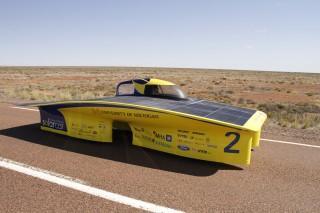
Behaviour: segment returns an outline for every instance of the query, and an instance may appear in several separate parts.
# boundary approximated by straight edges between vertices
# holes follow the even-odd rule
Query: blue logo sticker
[[[172,142],[172,136],[170,135],[166,135],[166,141],[168,142]]]
[[[177,146],[180,150],[185,151],[191,150],[190,149],[188,146],[184,145],[179,145]]]

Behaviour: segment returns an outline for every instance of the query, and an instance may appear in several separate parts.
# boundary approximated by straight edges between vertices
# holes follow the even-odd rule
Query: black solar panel
[[[202,100],[179,100],[181,101],[173,100],[156,98],[139,96],[118,96],[116,97],[112,97],[101,99],[100,100],[115,102],[128,103],[138,105],[146,106],[163,109],[175,111],[198,116],[209,118],[226,122],[238,125],[244,125],[249,118],[257,111],[255,110],[237,107],[219,103],[206,101]]]

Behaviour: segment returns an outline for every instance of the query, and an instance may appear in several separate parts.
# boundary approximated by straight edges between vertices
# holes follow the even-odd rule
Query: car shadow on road
[[[77,139],[40,130],[40,124],[31,124],[29,125],[25,125],[2,130],[0,130],[0,135],[4,135],[10,137],[20,139],[25,142],[29,142],[50,147],[77,153],[106,159],[155,169],[190,175],[197,176],[209,176],[214,174],[219,170],[242,170],[242,168],[226,164],[220,163],[210,162],[186,158],[149,149],[131,145],[131,134],[128,132],[115,132],[113,139],[114,143],[100,143]]]

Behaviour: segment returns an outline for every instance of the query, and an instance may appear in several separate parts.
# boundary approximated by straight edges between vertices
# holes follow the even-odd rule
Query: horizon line
[[[256,69],[258,70],[252,69],[241,69],[235,68],[237,69],[231,68],[217,68],[197,67],[185,67],[165,66],[153,66],[155,67],[149,66],[130,66],[110,65],[0,65],[0,68],[9,67],[7,68],[14,67],[20,68],[25,67],[35,67],[39,68],[44,67],[60,67],[71,68],[75,67],[82,68],[80,67],[89,68],[96,68],[94,67],[103,68],[132,68],[153,69],[151,68],[158,69],[186,69],[190,70],[194,69],[201,70],[208,70],[229,71],[236,71],[263,72],[274,72],[279,73],[277,72],[286,73],[291,73],[312,74],[320,74],[320,72],[312,72],[307,71],[303,72],[304,71],[283,70],[268,70]]]

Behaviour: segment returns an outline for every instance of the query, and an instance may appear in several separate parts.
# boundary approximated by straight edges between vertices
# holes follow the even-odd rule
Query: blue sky
[[[0,0],[0,65],[54,65],[119,66],[144,66],[218,68],[249,69],[284,71],[320,72],[320,1],[301,0],[281,1],[251,1],[241,0],[227,1],[147,0],[82,1],[66,0],[6,0]]]

